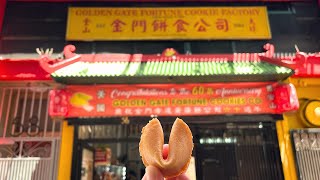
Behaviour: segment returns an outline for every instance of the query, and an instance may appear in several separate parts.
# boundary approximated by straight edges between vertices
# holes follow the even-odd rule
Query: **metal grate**
[[[252,180],[260,179],[269,180],[282,180],[283,176],[279,149],[275,127],[275,123],[271,122],[251,122],[249,123],[233,123],[195,124],[189,123],[190,127],[193,131],[195,143],[195,156],[197,163],[197,180],[203,180],[212,179],[213,176],[215,179]],[[80,142],[101,143],[108,144],[108,147],[112,148],[117,157],[121,157],[126,154],[127,161],[130,165],[127,166],[128,169],[136,171],[142,175],[136,167],[143,167],[139,154],[138,148],[138,144],[141,134],[141,130],[145,123],[140,124],[112,125],[80,125],[78,134]],[[164,131],[165,142],[168,142],[168,137],[173,123],[168,123],[162,122],[162,126]]]
[[[13,179],[36,180],[40,180],[44,179],[53,180],[57,179],[57,165],[58,159],[57,159],[60,147],[60,139],[42,140],[26,140],[15,141],[14,144],[6,145],[0,145],[0,179],[6,180]]]
[[[54,122],[48,115],[48,99],[50,87],[2,87],[0,90],[0,169],[0,179],[8,180],[11,179],[37,180],[48,179],[53,180],[57,179],[57,169],[60,146],[61,126],[61,122]]]
[[[215,125],[211,127],[207,126],[200,130],[200,145],[198,145],[197,153],[198,163],[200,166],[197,171],[197,177],[201,180],[208,180],[213,178],[217,179],[240,180],[282,180],[283,176],[280,156],[276,132],[274,123],[250,123],[246,124],[241,124],[223,125]]]
[[[298,176],[300,180],[319,180],[320,178],[320,163],[319,165],[320,157],[320,128],[316,128],[318,129],[291,130],[291,135],[293,142],[293,146],[295,153],[297,172],[298,170]]]
[[[118,138],[120,139],[123,138],[123,139],[130,138],[136,138],[139,142],[142,130],[142,128],[146,125],[144,124],[129,124],[127,125],[87,125],[79,126],[79,139],[83,140],[92,139],[110,139],[110,140]],[[169,136],[170,131],[172,122],[171,124],[166,124],[162,125],[162,127],[164,131],[164,136]]]
[[[3,138],[10,137],[58,137],[60,134],[60,127],[61,123],[59,122],[52,121],[48,115],[48,102],[49,90],[52,88],[46,87],[20,87],[11,87],[13,88],[7,87],[9,88],[0,88],[0,134]]]

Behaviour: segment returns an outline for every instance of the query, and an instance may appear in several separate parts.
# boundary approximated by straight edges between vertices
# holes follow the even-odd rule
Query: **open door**
[[[81,165],[81,180],[93,180],[94,174],[94,148],[86,144],[83,144],[81,147],[82,156]]]

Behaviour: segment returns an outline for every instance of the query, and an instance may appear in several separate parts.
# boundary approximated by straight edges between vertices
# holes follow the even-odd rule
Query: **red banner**
[[[220,114],[274,114],[297,109],[298,102],[294,87],[290,85],[282,85],[275,83],[223,83],[219,84],[179,84],[125,85],[108,85],[86,86],[69,86],[65,89],[51,91],[50,100],[50,116],[77,117],[95,117],[118,116],[148,116],[152,115],[165,116],[190,116]]]

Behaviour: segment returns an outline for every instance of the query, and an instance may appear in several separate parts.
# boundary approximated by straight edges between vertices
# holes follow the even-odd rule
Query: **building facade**
[[[0,1],[3,22],[0,39],[0,52],[2,59],[36,59],[42,61],[38,54],[36,48],[52,49],[55,53],[48,57],[56,61],[68,59],[68,55],[62,53],[66,44],[73,44],[77,48],[76,53],[82,55],[82,61],[90,61],[90,54],[101,54],[116,53],[152,55],[158,56],[168,48],[172,48],[182,55],[229,55],[234,62],[234,57],[243,53],[261,53],[264,45],[268,43],[275,44],[276,52],[273,57],[281,59],[289,59],[295,56],[295,45],[303,52],[318,52],[320,48],[320,38],[319,9],[316,1],[287,2],[236,2],[232,3],[214,2],[134,2],[124,2],[120,5],[114,2],[105,1],[87,2],[63,1],[56,3],[48,1]],[[66,121],[52,121],[47,117],[48,107],[44,106],[38,118],[40,123],[39,127],[40,131],[37,131],[38,126],[31,127],[34,119],[29,121],[30,129],[20,126],[25,120],[16,121],[14,117],[34,117],[26,112],[43,106],[34,102],[41,96],[46,97],[42,104],[48,104],[49,91],[57,88],[61,84],[83,85],[85,79],[88,72],[83,71],[74,78],[66,78],[64,73],[52,73],[53,80],[49,78],[40,79],[6,78],[2,79],[4,87],[2,93],[4,97],[10,96],[12,100],[2,98],[1,103],[6,104],[19,98],[22,103],[13,103],[11,115],[7,115],[9,111],[2,106],[2,126],[4,137],[4,142],[9,139],[19,143],[19,148],[26,141],[50,141],[55,154],[48,157],[39,157],[52,164],[38,163],[41,168],[46,167],[53,175],[53,179],[80,179],[83,161],[77,161],[77,158],[88,160],[83,153],[88,151],[78,151],[77,147],[90,150],[90,146],[107,144],[112,153],[113,160],[118,162],[110,162],[114,168],[126,166],[128,170],[127,174],[132,173],[139,179],[143,174],[143,166],[140,161],[136,146],[140,131],[145,122],[139,122],[140,118],[128,116],[130,123],[126,124],[127,120],[116,118],[95,119],[71,118]],[[192,130],[196,131],[199,147],[194,154],[195,159],[197,179],[207,179],[213,176],[223,179],[232,177],[238,179],[263,177],[271,179],[300,179],[317,171],[316,167],[310,171],[306,171],[301,164],[308,162],[297,158],[300,151],[292,144],[294,129],[301,128],[318,127],[317,123],[308,122],[308,118],[302,115],[306,110],[302,110],[297,113],[290,113],[275,117],[267,116],[239,116],[185,117],[189,122]],[[138,8],[147,7],[183,7],[194,8],[198,7],[241,6],[265,6],[267,9],[272,38],[265,40],[251,39],[247,40],[227,39],[209,41],[197,39],[189,40],[116,40],[90,41],[66,40],[68,15],[68,8],[73,7],[134,7]],[[287,80],[296,86],[299,98],[303,100],[301,104],[304,109],[311,100],[316,102],[318,89],[317,79],[296,76]],[[244,157],[243,161],[236,161],[244,163],[243,170],[236,165],[227,170],[228,162],[232,163],[238,156]],[[169,117],[159,117],[165,124],[165,133],[168,133],[173,119]],[[260,168],[256,172],[252,169],[254,162],[259,162],[267,169]],[[238,148],[231,143],[239,134],[242,138]],[[19,134],[17,139],[7,135],[11,130]],[[33,139],[24,135],[34,131],[38,133]],[[34,87],[25,83],[26,81],[41,82]],[[100,81],[117,83],[118,76],[113,81],[104,79]],[[6,87],[9,81],[14,81],[13,87]],[[89,80],[99,84],[99,78],[94,78]],[[267,149],[265,156],[261,154],[261,148]],[[20,168],[29,165],[23,163],[15,166]],[[248,154],[255,154],[256,159],[250,159]],[[270,80],[275,82],[285,80],[280,78]],[[225,153],[236,155],[228,159]],[[194,79],[194,83],[203,81],[199,78]],[[138,84],[140,79],[133,79],[133,83]],[[38,90],[44,87],[48,90],[44,92]],[[161,83],[161,77],[153,82]],[[3,161],[4,166],[8,164],[11,161]],[[25,149],[20,149],[19,158]],[[147,121],[150,116],[146,116],[142,118]],[[206,123],[196,123],[200,119]],[[185,79],[182,83],[191,83]],[[276,163],[271,165],[273,157]],[[44,71],[45,77],[50,73]],[[166,73],[163,79],[168,80]],[[157,70],[159,65],[153,65]],[[254,165],[259,168],[260,163]],[[25,133],[21,132],[26,129]]]

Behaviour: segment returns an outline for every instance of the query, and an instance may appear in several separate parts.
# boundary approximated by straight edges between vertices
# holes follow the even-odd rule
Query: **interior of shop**
[[[124,121],[123,124],[103,125],[79,125],[78,141],[78,145],[82,154],[80,158],[82,158],[81,163],[81,179],[90,179],[90,176],[93,176],[93,179],[108,179],[117,180],[128,179],[132,180],[141,178],[145,172],[143,163],[139,154],[139,143],[142,127],[143,129],[144,124],[126,124]],[[170,130],[169,124],[163,127],[165,134],[166,140],[168,140],[168,134]],[[94,167],[92,172],[89,172],[91,167]]]
[[[219,179],[258,179],[283,179],[283,175],[277,138],[275,123],[267,120],[263,121],[263,117],[255,116],[250,117],[246,120],[240,121],[235,121],[242,116],[232,117],[234,121],[228,122],[219,121],[219,119],[228,119],[231,117],[210,117],[195,118],[200,122],[192,121],[187,122],[193,132],[194,148],[192,156],[193,158],[186,173],[192,179],[199,179],[206,180],[211,179],[213,175]],[[83,125],[75,125],[77,135],[74,146],[77,150],[74,156],[77,157],[73,163],[73,175],[78,179],[84,180],[95,179],[103,180],[110,179],[115,180],[126,179],[130,180],[137,179],[141,179],[145,173],[143,164],[139,152],[139,142],[142,128],[147,122],[131,120],[121,119],[118,124],[103,124],[95,123],[90,125],[89,121],[80,121]],[[166,144],[168,141],[172,123],[164,118],[160,118],[164,120],[162,127],[163,127]],[[218,121],[209,123],[202,123],[201,120],[207,118],[215,119]]]
[[[133,179],[137,179],[138,174],[144,174],[142,165],[139,160],[135,159],[128,159],[129,154],[123,153],[122,154],[123,150],[121,150],[123,144],[115,143],[90,143],[86,145],[88,146],[84,146],[82,150],[81,178],[82,179],[90,179],[91,176],[94,179],[112,179],[116,180]],[[129,152],[133,152],[136,147],[128,145]],[[94,171],[90,171],[92,167]]]

